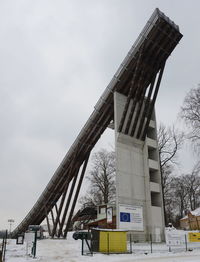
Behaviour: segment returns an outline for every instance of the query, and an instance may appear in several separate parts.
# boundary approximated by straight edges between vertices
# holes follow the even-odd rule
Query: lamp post
[[[8,219],[8,220],[10,227],[10,235],[11,237],[11,233],[12,223],[16,222],[13,220],[15,219]]]

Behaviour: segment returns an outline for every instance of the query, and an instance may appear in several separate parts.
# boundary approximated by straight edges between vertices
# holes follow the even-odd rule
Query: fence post
[[[90,240],[90,250],[92,257],[93,255],[93,249],[92,244],[92,240]]]
[[[91,229],[89,229],[88,232],[89,232],[90,246],[90,250],[92,257],[93,255],[93,238]]]
[[[8,232],[6,229],[6,234],[5,234],[3,247],[2,254],[2,261],[5,261],[5,255],[7,242]]]
[[[3,238],[2,244],[2,248],[1,252],[2,250],[2,255],[1,255],[3,259],[4,250],[5,240],[5,235]]]
[[[109,256],[109,233],[107,233],[107,253]]]
[[[150,232],[150,242],[151,252],[152,254],[152,234]]]
[[[185,240],[186,252],[187,250],[187,235],[185,233]]]
[[[132,255],[132,236],[130,232],[130,241],[129,239],[130,243],[130,252]]]
[[[83,238],[81,239],[82,243],[82,249],[81,253],[83,256],[84,252],[84,239]]]

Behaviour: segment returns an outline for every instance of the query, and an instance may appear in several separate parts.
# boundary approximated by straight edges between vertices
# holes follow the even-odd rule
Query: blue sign
[[[120,221],[123,222],[130,222],[130,213],[120,212]]]

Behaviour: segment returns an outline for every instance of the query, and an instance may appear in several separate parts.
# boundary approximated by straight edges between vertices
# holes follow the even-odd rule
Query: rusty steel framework
[[[179,27],[175,24],[157,8],[153,13],[149,20],[136,41],[130,50],[111,81],[96,105],[93,112],[79,134],[61,163],[57,169],[36,203],[24,219],[12,233],[13,238],[20,233],[26,231],[29,225],[37,224],[41,224],[44,219],[46,219],[49,232],[52,237],[66,237],[71,223],[73,213],[80,189],[87,165],[90,153],[94,146],[110,123],[114,121],[114,106],[113,93],[117,91],[127,96],[127,100],[119,127],[119,131],[141,140],[145,139],[164,69],[166,61],[182,37],[182,35],[179,31]],[[53,227],[49,224],[51,219]]]

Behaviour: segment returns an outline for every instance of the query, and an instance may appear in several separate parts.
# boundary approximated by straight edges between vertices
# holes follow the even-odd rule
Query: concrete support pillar
[[[154,113],[149,125],[149,131],[146,139],[143,141],[124,133],[122,127],[122,132],[117,132],[127,98],[123,95],[116,92],[114,94],[114,111],[115,133],[115,143],[117,170],[117,175],[116,179],[117,185],[117,197],[116,201],[117,205],[117,228],[125,229],[133,231],[133,238],[140,240],[147,240],[151,233],[153,241],[159,241],[163,240],[164,222],[161,180],[156,131],[156,124],[155,115]],[[126,118],[124,123],[126,126]]]

